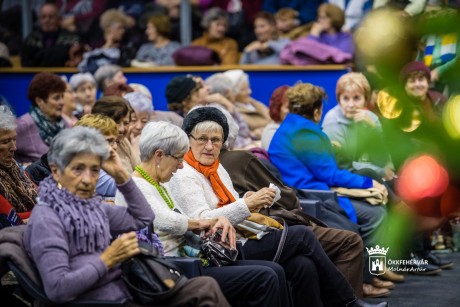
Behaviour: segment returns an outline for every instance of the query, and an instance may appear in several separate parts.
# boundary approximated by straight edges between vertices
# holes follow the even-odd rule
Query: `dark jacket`
[[[51,171],[49,166],[47,157],[47,153],[46,153],[41,156],[40,160],[38,160],[28,166],[27,166],[25,170],[31,180],[38,186],[40,182],[51,174]]]
[[[69,48],[74,44],[79,42],[80,38],[75,34],[62,29],[54,33],[45,33],[38,30],[34,31],[27,36],[23,43],[21,53],[21,64],[25,67],[61,67],[65,66],[66,62],[69,58]],[[51,45],[47,47],[48,41]]]

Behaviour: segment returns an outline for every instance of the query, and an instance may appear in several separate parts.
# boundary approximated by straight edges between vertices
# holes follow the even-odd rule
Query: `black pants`
[[[354,300],[355,297],[353,289],[341,272],[337,268],[334,264],[328,257],[321,246],[316,236],[310,228],[300,225],[289,227],[285,244],[279,262],[285,270],[287,279],[291,282],[293,301],[295,306],[342,306]],[[252,259],[271,260],[275,255],[281,235],[281,231],[276,231],[265,236],[260,240],[249,240],[243,245],[244,254],[246,259]]]
[[[289,294],[284,271],[281,266],[273,262],[265,261],[243,260],[237,261],[234,265],[219,267],[207,267],[203,269],[204,275],[212,277],[216,279],[225,296],[232,306],[271,306],[275,307],[282,306],[288,306],[289,302]]]

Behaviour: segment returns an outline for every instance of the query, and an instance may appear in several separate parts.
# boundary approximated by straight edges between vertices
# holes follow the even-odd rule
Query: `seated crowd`
[[[423,198],[409,199],[403,185],[405,167],[415,155],[433,155],[451,166],[450,156],[442,151],[451,138],[443,122],[449,102],[460,99],[442,74],[448,74],[453,57],[426,52],[401,65],[397,84],[377,87],[372,72],[348,72],[336,80],[336,106],[323,115],[323,106],[328,97],[320,84],[300,82],[275,88],[269,102],[253,98],[248,74],[240,69],[223,70],[204,79],[197,75],[176,75],[164,89],[169,111],[156,110],[153,105],[154,95],[144,84],[129,83],[121,66],[141,66],[174,65],[172,54],[182,48],[177,42],[178,1],[115,1],[120,9],[111,8],[112,1],[87,2],[90,7],[72,6],[80,1],[56,1],[38,6],[39,28],[26,39],[20,52],[23,66],[78,66],[81,71],[68,78],[47,72],[37,73],[30,82],[27,95],[31,105],[29,112],[16,118],[8,106],[0,104],[0,228],[0,235],[14,229],[20,229],[23,249],[38,271],[46,295],[54,304],[75,301],[127,299],[138,307],[121,276],[120,264],[140,253],[139,241],[147,242],[162,256],[204,257],[198,250],[190,245],[190,234],[204,237],[221,232],[223,241],[240,253],[235,263],[219,267],[203,260],[202,276],[191,278],[174,295],[157,302],[161,306],[388,306],[387,302],[362,299],[387,297],[405,275],[389,270],[377,275],[370,271],[368,248],[388,245],[402,259],[428,261],[410,261],[400,270],[422,275],[435,275],[453,267],[454,263],[431,252],[430,236],[460,213],[454,199],[437,194],[429,214]],[[196,33],[192,45],[208,47],[216,52],[222,64],[266,64],[295,63],[296,59],[281,58],[294,49],[292,42],[313,46],[322,52],[341,53],[341,58],[352,60],[355,48],[351,32],[360,22],[345,9],[329,3],[289,8],[277,7],[276,1],[191,1],[196,7],[204,33]],[[241,224],[256,215],[270,216],[286,223],[288,231],[276,230],[254,234],[243,231]],[[408,242],[403,247],[388,239],[397,220],[403,221]],[[100,23],[101,37],[90,33],[96,19]],[[422,12],[400,8],[400,15],[415,15]],[[453,180],[445,190],[459,192]],[[0,273],[6,271],[0,252]],[[253,23],[255,36],[247,35]],[[432,39],[425,48],[438,44]],[[143,27],[148,40],[141,39]],[[91,19],[83,14],[92,11]],[[125,42],[128,33],[132,40]]]
[[[0,16],[6,16],[10,18],[0,18],[0,41],[5,51],[0,53],[2,67],[11,65],[8,54],[19,55],[22,67],[77,67],[80,71],[94,74],[98,67],[109,63],[127,67],[146,67],[180,65],[220,65],[251,64],[261,65],[274,64],[333,64],[352,63],[356,54],[355,42],[359,29],[372,10],[372,1],[360,4],[336,1],[316,1],[307,5],[302,1],[275,1],[269,0],[239,1],[190,0],[191,10],[191,42],[188,46],[181,45],[180,19],[181,7],[180,1],[155,0],[86,2],[82,0],[77,0],[69,2],[56,0],[36,3],[31,10],[31,20],[37,20],[33,30],[21,43],[13,36],[18,29],[8,21],[18,13],[21,5],[5,4]],[[374,3],[374,10],[391,10],[405,19],[404,27],[410,25],[413,20],[424,19],[425,15],[437,10],[452,10],[443,4],[424,6],[421,0],[413,5],[396,6],[386,1],[378,1]],[[431,49],[444,45],[442,35],[421,33],[422,46],[420,57],[431,56],[429,67],[433,69],[439,67],[436,78],[441,79],[447,68],[442,66],[453,59]],[[451,36],[449,43],[458,44],[457,37]]]

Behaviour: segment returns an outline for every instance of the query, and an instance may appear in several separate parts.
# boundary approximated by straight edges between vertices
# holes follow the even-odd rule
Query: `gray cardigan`
[[[329,137],[336,150],[336,158],[339,165],[344,168],[351,170],[360,170],[366,168],[371,169],[378,173],[382,177],[384,174],[384,165],[376,165],[372,158],[365,154],[359,157],[355,156],[353,160],[349,160],[350,156],[337,154],[351,149],[361,140],[356,136],[356,132],[353,121],[345,117],[344,113],[339,105],[337,105],[328,112],[323,120],[322,129],[325,134]],[[378,118],[375,114],[370,111],[366,111],[374,122],[375,128],[373,131],[377,136],[382,137],[382,128]],[[387,149],[384,147],[383,142],[377,142],[377,139],[375,144],[368,144],[370,149],[372,146],[379,146],[378,150],[388,157],[386,162],[391,164],[391,159],[387,152]],[[338,150],[337,145],[341,145]]]

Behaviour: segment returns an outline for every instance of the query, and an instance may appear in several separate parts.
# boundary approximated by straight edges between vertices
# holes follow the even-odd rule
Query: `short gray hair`
[[[162,149],[166,155],[174,155],[183,153],[185,154],[189,149],[189,141],[185,132],[179,127],[171,123],[163,121],[159,121],[157,122],[149,122],[142,131],[139,142],[140,153],[142,162],[145,162],[151,159],[151,158],[157,150]]]
[[[86,72],[88,73],[81,73],[73,74],[70,78],[69,83],[73,91],[76,91],[79,86],[85,83],[87,83],[89,82],[95,85],[96,87],[96,81],[94,77],[90,73]]]
[[[147,112],[152,113],[154,109],[153,110],[152,100],[141,92],[132,92],[124,95],[123,98],[124,98],[129,101],[130,104],[136,113],[141,112]]]
[[[144,84],[136,83],[129,83],[128,85],[136,92],[140,92],[142,93],[151,99],[153,99],[153,96],[151,92]]]
[[[212,93],[219,93],[225,96],[228,94],[228,91],[234,92],[233,86],[232,85],[232,81],[227,76],[222,73],[216,73],[206,78],[205,83],[210,89]]]
[[[224,137],[223,129],[221,125],[214,121],[207,120],[199,123],[192,129],[191,134],[195,134],[210,132],[220,132]]]
[[[201,26],[205,29],[208,29],[211,23],[212,22],[221,19],[225,19],[228,23],[228,16],[226,12],[222,9],[218,7],[213,7],[208,10],[203,17],[201,22]]]
[[[99,89],[103,91],[105,88],[105,81],[109,79],[111,79],[122,69],[120,66],[112,64],[107,64],[98,68],[94,74],[94,77],[96,81],[98,88]]]
[[[17,126],[16,122],[16,118],[8,106],[4,105],[0,105],[0,130],[12,131],[16,129]]]
[[[108,159],[110,155],[109,146],[103,135],[97,129],[81,126],[62,130],[53,140],[48,152],[48,160],[50,165],[54,164],[62,171],[64,170],[74,157],[80,154],[93,154],[100,157],[102,161]]]

